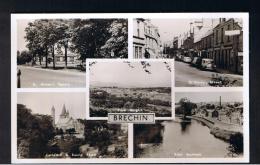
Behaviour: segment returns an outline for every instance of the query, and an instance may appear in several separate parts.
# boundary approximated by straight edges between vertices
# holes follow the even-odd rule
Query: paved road
[[[205,86],[209,86],[208,83],[210,81],[213,74],[216,74],[216,72],[207,71],[203,71],[195,67],[191,67],[190,64],[178,61],[175,61],[175,86],[180,87],[185,87],[198,86],[196,87]],[[237,83],[233,86],[238,86],[242,84],[242,77],[241,75],[223,74],[218,73],[219,76],[221,76],[227,77],[231,80],[237,80]]]
[[[76,87],[81,88],[85,87],[86,80],[86,76],[85,73],[81,72],[72,71],[66,70],[55,70],[47,69],[37,68],[22,66],[18,66],[18,67],[21,71],[21,88],[51,88],[56,87],[61,88]]]

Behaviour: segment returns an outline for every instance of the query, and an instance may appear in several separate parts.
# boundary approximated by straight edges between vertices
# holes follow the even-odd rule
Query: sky
[[[69,110],[71,117],[76,118],[80,118],[84,119],[86,115],[85,110],[86,112],[86,108],[85,101],[86,103],[85,97],[85,93],[66,93],[62,92],[58,93],[50,93],[46,92],[38,93],[30,92],[26,92],[24,93],[18,93],[17,103],[26,105],[26,107],[32,110],[32,113],[51,115],[51,109],[53,105],[54,107],[56,112],[55,113],[55,120],[57,121],[62,110],[63,104],[65,104],[66,109]]]
[[[243,100],[243,93],[241,92],[179,92],[175,93],[175,102],[179,102],[180,99],[185,97],[189,99],[192,102],[198,103],[201,102],[212,102],[219,101],[219,97],[221,96],[222,103],[223,102],[236,102],[234,101],[242,102]]]
[[[188,32],[190,28],[190,22],[194,22],[196,20],[194,19],[151,19],[151,23],[158,27],[159,29],[159,34],[160,32],[162,42],[172,41],[174,36],[178,36],[179,34],[183,34],[184,32]],[[24,31],[29,22],[35,21],[32,19],[20,19],[22,20],[17,20],[17,30],[18,28],[17,35],[17,43],[18,49],[19,51],[26,50],[26,43],[25,38],[24,38],[26,33]],[[212,21],[211,19],[204,19],[204,25],[206,26],[210,26]]]
[[[181,34],[188,32],[190,29],[190,23],[196,21],[201,21],[202,19],[151,19],[151,23],[159,28],[159,32],[161,37],[162,42],[165,42],[172,41],[174,36],[178,36]],[[17,42],[18,49],[19,51],[26,50],[26,43],[25,38],[24,38],[26,33],[24,31],[29,22],[31,22],[35,20],[33,19],[20,19],[22,20],[17,20],[17,30],[18,28],[17,35]],[[203,22],[204,27],[209,27],[212,25],[212,19],[203,19]],[[213,22],[213,24],[216,24],[218,21],[218,19],[214,19]],[[196,27],[195,30],[197,29]]]
[[[17,20],[17,47],[19,52],[20,50],[20,52],[24,50],[27,50],[26,45],[27,44],[25,38],[24,38],[26,34],[25,32],[25,28],[26,28],[29,22],[34,21],[32,20],[28,20],[22,19],[24,20]]]
[[[151,74],[146,73],[142,67],[141,63],[139,62],[131,62],[131,65],[135,67],[133,68],[129,67],[127,63],[119,62],[98,62],[90,67],[90,85],[102,87],[114,86],[123,87],[171,87],[171,73],[168,69],[167,71],[166,65],[162,62],[150,62],[151,66],[149,69],[151,73]]]
[[[181,34],[189,32],[190,28],[190,23],[196,21],[201,21],[202,19],[151,19],[151,23],[156,26],[158,27],[160,36],[162,41],[163,42],[173,41],[173,37],[178,36]],[[214,25],[215,24],[218,22],[218,19],[213,19],[215,20],[209,19],[203,19],[203,22],[204,27],[210,27],[212,24],[212,20]],[[196,28],[195,26],[195,30],[198,30],[197,26]],[[194,23],[193,25],[195,25]]]

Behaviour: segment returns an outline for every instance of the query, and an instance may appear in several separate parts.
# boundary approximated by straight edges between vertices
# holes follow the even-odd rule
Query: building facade
[[[84,134],[84,125],[77,120],[78,119],[73,119],[70,115],[68,110],[66,108],[64,103],[61,114],[60,113],[59,118],[57,122],[55,120],[55,110],[54,105],[51,110],[53,120],[53,124],[54,124],[56,128],[61,129],[65,132],[70,129],[74,129],[76,133],[80,134]]]
[[[214,47],[213,45],[214,53],[214,60],[217,67],[223,69],[242,74],[242,67],[241,63],[243,59],[243,40],[242,23],[238,21],[240,20],[230,19],[226,20],[225,18],[221,18],[219,24],[213,29],[214,37]],[[226,31],[236,31],[234,30],[239,30],[239,34],[232,35],[228,35]]]
[[[235,19],[231,18],[231,19],[220,18],[218,23],[215,27],[207,28],[201,28],[200,31],[196,32],[198,34],[194,34],[194,39],[192,42],[192,36],[186,37],[183,41],[183,45],[180,49],[184,49],[184,52],[191,52],[194,48],[194,53],[192,53],[192,56],[199,56],[203,58],[208,58],[213,59],[216,65],[217,69],[234,73],[243,74],[243,28],[242,23],[239,19]]]
[[[158,58],[160,57],[162,52],[161,51],[162,43],[161,43],[159,31],[157,27],[153,25],[149,19],[144,19],[138,18],[140,19],[134,19],[133,25],[134,23],[133,42],[133,57],[136,58]]]

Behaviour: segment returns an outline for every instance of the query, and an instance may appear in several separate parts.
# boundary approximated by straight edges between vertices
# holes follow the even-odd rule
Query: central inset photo
[[[174,103],[173,105],[174,94],[173,90],[174,84],[174,60],[166,59],[159,60],[157,59],[142,60],[136,59],[132,60],[116,59],[103,59],[101,60],[87,60],[87,82],[89,82],[89,92],[87,92],[87,111],[87,118],[98,117],[107,117],[109,113],[155,113],[155,117],[160,120],[160,118],[167,119],[174,119]]]

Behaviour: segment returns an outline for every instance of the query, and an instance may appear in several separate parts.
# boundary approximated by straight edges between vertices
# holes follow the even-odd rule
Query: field
[[[146,88],[128,88],[106,87],[97,87],[93,88],[90,88],[90,117],[106,117],[108,112],[109,113],[155,113],[155,117],[171,117],[172,113],[171,102],[171,88],[166,87]]]

